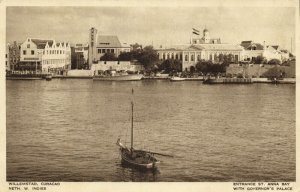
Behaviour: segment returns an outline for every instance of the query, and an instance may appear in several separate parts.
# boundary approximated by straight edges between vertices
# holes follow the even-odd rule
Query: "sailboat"
[[[156,169],[158,164],[161,162],[153,155],[159,155],[172,157],[174,156],[159,153],[142,150],[135,149],[133,146],[133,112],[134,104],[135,103],[131,102],[131,145],[129,149],[125,144],[121,143],[121,139],[119,137],[116,144],[119,146],[121,157],[122,164],[123,163],[127,165],[141,169]],[[133,89],[132,92],[133,94]]]

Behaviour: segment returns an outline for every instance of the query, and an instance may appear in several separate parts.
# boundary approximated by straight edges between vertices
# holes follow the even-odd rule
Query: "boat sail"
[[[165,155],[163,154],[158,153],[142,150],[138,150],[133,147],[133,120],[133,112],[134,104],[132,100],[131,105],[131,144],[130,148],[129,148],[122,143],[120,138],[118,138],[117,143],[116,143],[119,147],[121,155],[121,159],[122,163],[141,169],[156,169],[158,164],[161,162],[155,158],[157,157],[154,157],[154,154],[161,155]],[[133,89],[132,92],[133,94]]]

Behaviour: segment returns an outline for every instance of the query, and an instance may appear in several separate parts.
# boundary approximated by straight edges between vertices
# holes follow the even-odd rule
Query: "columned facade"
[[[185,70],[190,71],[191,67],[195,67],[197,63],[201,60],[209,60],[213,63],[220,63],[225,55],[230,57],[233,62],[240,62],[242,53],[243,50],[241,46],[232,44],[222,44],[220,38],[211,39],[208,30],[204,29],[202,38],[196,38],[192,39],[191,44],[185,45],[174,46],[166,49],[156,49],[159,55],[159,59],[164,60],[173,58],[176,59],[176,55],[183,55],[178,59],[182,61],[182,70],[185,71]],[[175,54],[175,58],[173,56]]]

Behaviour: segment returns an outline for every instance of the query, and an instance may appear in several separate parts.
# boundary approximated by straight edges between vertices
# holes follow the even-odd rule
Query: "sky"
[[[48,39],[53,38],[58,42],[65,41],[73,44],[78,43],[88,43],[89,29],[95,26],[98,30],[99,34],[108,35],[117,35],[122,43],[139,43],[144,45],[165,46],[169,46],[175,44],[184,44],[189,43],[193,28],[200,30],[202,38],[202,32],[205,27],[209,30],[211,38],[221,38],[222,43],[231,43],[238,44],[242,41],[247,40],[252,40],[259,43],[265,42],[271,45],[279,45],[283,48],[291,50],[291,37],[295,42],[295,8],[287,7],[181,7],[94,7],[32,7],[28,6],[22,7],[12,6],[6,8],[6,40],[9,44],[14,41],[20,42],[24,42],[27,37]]]

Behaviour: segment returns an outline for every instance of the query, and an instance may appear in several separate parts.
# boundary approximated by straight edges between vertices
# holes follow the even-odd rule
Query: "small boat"
[[[6,76],[6,80],[41,80],[43,79],[43,75],[41,74],[18,74],[14,73],[16,74],[7,74]]]
[[[49,74],[45,76],[46,81],[48,81],[52,80],[52,76],[53,75]]]
[[[136,149],[133,146],[133,109],[134,105],[132,101],[131,103],[131,144],[130,148],[129,148],[122,143],[120,138],[119,137],[116,144],[120,147],[119,148],[121,156],[121,161],[122,163],[139,169],[142,170],[156,169],[158,164],[161,162],[153,155],[158,155],[170,157],[174,156],[170,155],[159,153],[142,150]],[[133,94],[133,89],[132,92]]]
[[[108,81],[137,81],[142,79],[143,77],[143,75],[141,74],[129,74],[126,72],[121,72],[111,71],[107,74],[99,75],[95,75],[93,78],[93,80]]]
[[[174,76],[173,75],[170,79],[170,81],[182,81],[186,80],[186,78]]]
[[[208,78],[203,81],[204,84],[252,84],[253,82],[251,78],[218,78],[214,79]]]

